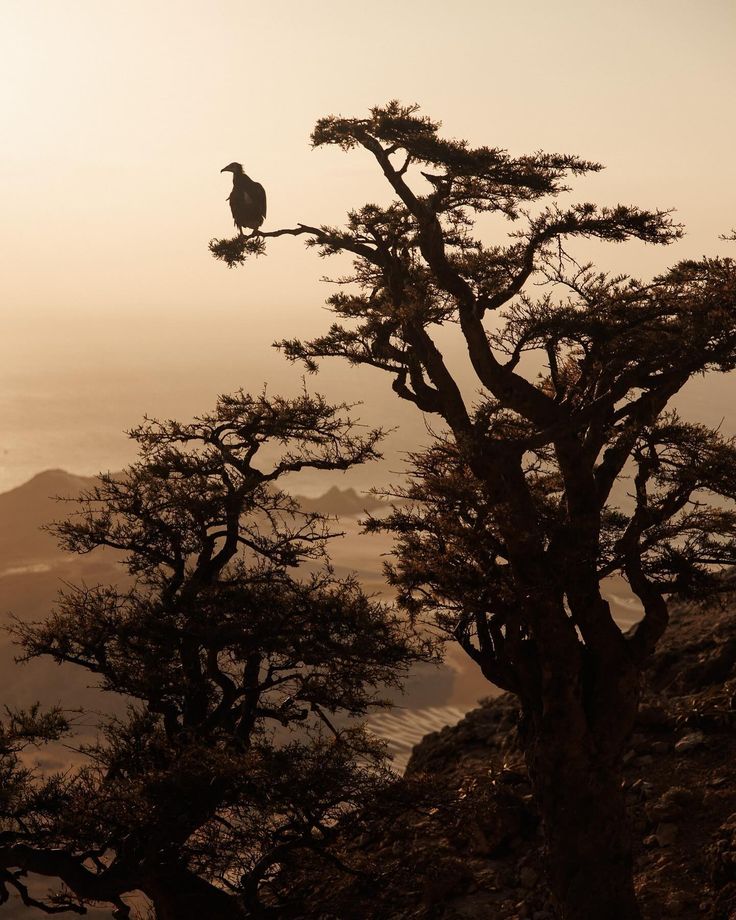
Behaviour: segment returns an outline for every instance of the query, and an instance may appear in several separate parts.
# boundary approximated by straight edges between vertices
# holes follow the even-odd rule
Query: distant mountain
[[[60,554],[55,539],[40,528],[44,525],[63,518],[74,509],[68,503],[56,501],[56,497],[76,498],[82,490],[91,488],[96,482],[94,477],[78,476],[58,469],[41,472],[22,485],[0,495],[0,569],[5,570],[19,564],[30,565],[52,559]],[[385,503],[370,495],[361,495],[352,488],[341,489],[333,485],[323,496],[315,498],[294,496],[304,511],[347,517],[355,516],[385,507]]]
[[[294,496],[304,511],[348,517],[355,516],[387,507],[387,503],[369,494],[359,494],[354,488],[347,488],[343,490],[334,485],[328,491],[318,498],[309,498],[302,496]]]
[[[70,509],[65,502],[55,501],[57,497],[75,499],[83,489],[89,488],[95,484],[95,478],[74,475],[62,470],[55,469],[40,473],[24,484],[0,495],[0,567],[4,569],[21,562],[27,564],[42,561],[58,554],[55,538],[40,529],[45,524],[65,517]]]

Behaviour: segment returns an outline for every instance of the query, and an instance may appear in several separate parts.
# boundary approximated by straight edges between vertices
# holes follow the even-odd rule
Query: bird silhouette
[[[233,188],[228,198],[235,225],[242,236],[244,227],[250,228],[254,235],[265,220],[267,207],[265,190],[261,184],[251,179],[243,170],[242,163],[232,162],[221,170],[221,172],[231,172],[233,176]]]

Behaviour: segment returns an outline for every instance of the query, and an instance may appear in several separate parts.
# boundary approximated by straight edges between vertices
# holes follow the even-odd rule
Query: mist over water
[[[141,422],[144,415],[185,421],[212,408],[218,395],[241,388],[256,393],[267,383],[269,393],[294,394],[303,386],[302,370],[287,363],[271,346],[272,338],[260,341],[247,331],[248,315],[243,311],[227,315],[227,324],[204,318],[171,326],[164,315],[157,325],[148,320],[92,330],[83,318],[66,318],[67,341],[57,342],[42,329],[24,327],[3,344],[0,366],[0,492],[17,486],[43,470],[57,467],[82,476],[120,468],[135,459],[135,445],[124,433]],[[322,494],[333,484],[361,491],[390,484],[403,469],[405,454],[430,440],[428,429],[438,424],[394,396],[387,375],[337,361],[325,362],[321,372],[304,380],[309,390],[323,392],[334,401],[361,402],[351,413],[365,425],[396,429],[384,441],[384,460],[352,469],[343,474],[307,471],[291,477],[286,485],[291,491],[312,496]],[[736,431],[736,378],[731,374],[711,374],[691,380],[672,404],[686,419],[718,427],[726,435]],[[460,365],[459,376],[468,382],[468,393],[473,393],[470,375],[462,373],[463,354],[458,344],[449,340],[444,346],[447,359]],[[325,315],[316,311],[312,325],[313,335],[327,326]]]
[[[153,328],[147,340],[142,334],[145,327],[115,329],[108,350],[96,336],[84,347],[79,342],[51,351],[40,333],[35,354],[22,340],[6,341],[0,373],[0,492],[13,488],[46,469],[60,468],[79,475],[92,475],[105,470],[118,470],[135,459],[135,444],[124,434],[148,416],[186,421],[212,408],[218,395],[242,388],[257,393],[266,383],[270,393],[294,394],[302,385],[302,372],[285,361],[267,342],[251,344],[244,329],[236,329],[228,341],[211,335],[208,343],[201,324],[195,323],[167,350],[165,328]],[[395,429],[384,442],[384,460],[340,473],[303,472],[284,483],[291,491],[310,496],[320,495],[332,485],[362,490],[389,485],[401,474],[406,453],[429,441],[428,427],[437,424],[394,396],[387,375],[348,367],[341,361],[325,362],[320,373],[305,379],[306,386],[337,401],[362,402],[352,414],[364,424]],[[723,434],[732,434],[736,427],[733,407],[736,395],[736,378],[732,374],[711,374],[691,380],[672,404],[686,419],[720,427]],[[447,343],[448,359],[460,361],[459,345]]]
[[[0,346],[0,492],[14,488],[45,469],[60,468],[79,475],[93,475],[101,471],[118,470],[135,459],[136,445],[125,433],[148,416],[186,421],[212,410],[218,396],[241,388],[255,394],[265,386],[270,394],[295,395],[304,386],[337,402],[364,403],[350,411],[353,418],[370,427],[401,427],[384,442],[386,460],[328,476],[310,470],[289,478],[289,490],[316,497],[334,484],[363,490],[388,484],[402,464],[400,453],[428,440],[424,423],[413,407],[398,404],[386,375],[350,369],[340,362],[326,363],[322,373],[304,379],[303,369],[291,365],[270,345],[276,336],[272,329],[256,336],[250,326],[253,316],[242,309],[183,319],[165,312],[92,321],[84,314],[50,315],[48,325],[18,323]],[[312,331],[320,330],[324,317],[317,312]],[[63,325],[66,337],[60,341],[58,329]]]

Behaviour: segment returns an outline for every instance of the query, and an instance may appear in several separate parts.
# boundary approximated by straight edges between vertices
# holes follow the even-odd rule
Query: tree
[[[25,870],[5,859],[6,854],[26,836],[42,839],[63,798],[64,784],[60,776],[43,777],[23,760],[28,748],[57,741],[67,733],[70,727],[68,716],[58,708],[44,712],[36,705],[26,711],[6,709],[5,717],[0,724],[0,906],[8,902],[11,896],[10,888],[15,891],[23,904],[50,912],[59,912],[74,909],[78,906],[61,892],[48,901],[40,901],[33,897],[25,880]]]
[[[523,708],[525,753],[548,844],[550,885],[565,920],[632,920],[639,916],[632,879],[632,856],[620,785],[623,753],[636,716],[641,674],[667,623],[667,596],[715,587],[714,571],[736,561],[736,515],[721,503],[736,498],[735,443],[702,426],[685,423],[667,405],[692,376],[709,371],[729,372],[736,363],[736,268],[729,258],[682,262],[650,283],[605,275],[577,262],[567,250],[575,238],[668,244],[682,235],[667,212],[554,203],[568,177],[601,169],[577,157],[540,153],[514,159],[504,151],[441,138],[438,123],[395,101],[363,118],[324,117],[317,123],[311,142],[369,152],[393,192],[388,206],[369,204],[349,213],[345,228],[304,226],[211,243],[212,253],[232,266],[264,252],[268,237],[302,235],[324,255],[352,255],[354,271],[328,302],[340,320],[313,342],[280,342],[287,356],[316,371],[320,359],[336,356],[387,372],[397,395],[444,422],[443,434],[428,453],[414,456],[413,479],[402,495],[414,501],[414,508],[397,510],[388,524],[397,532],[398,559],[392,576],[410,610],[432,612],[447,635],[456,638],[492,682],[517,694]],[[645,609],[634,633],[623,635],[600,591],[603,577],[621,571]],[[466,392],[436,343],[440,326],[456,330],[474,372]],[[514,222],[509,240],[487,245],[472,234],[482,214]],[[617,508],[615,487],[632,472],[635,492]]]
[[[67,549],[84,554],[105,547],[120,554],[128,577],[122,584],[68,587],[47,621],[14,627],[26,657],[44,656],[85,669],[118,700],[117,713],[102,720],[98,740],[83,746],[84,766],[46,780],[20,768],[12,751],[19,724],[0,738],[18,792],[5,798],[0,831],[0,864],[4,878],[17,888],[28,871],[60,879],[65,890],[43,903],[47,912],[70,905],[82,914],[87,903],[111,904],[120,919],[131,915],[124,895],[137,890],[149,897],[158,920],[266,915],[262,897],[272,873],[300,847],[329,857],[334,823],[371,797],[388,775],[382,747],[354,720],[382,702],[382,688],[396,685],[411,662],[427,656],[427,649],[397,612],[366,597],[352,578],[338,579],[327,562],[328,521],[317,513],[303,513],[276,481],[303,468],[338,470],[375,458],[380,431],[357,433],[345,409],[304,394],[292,400],[242,394],[220,398],[215,412],[188,424],[148,421],[131,434],[140,446],[140,459],[121,476],[103,475],[98,486],[81,497],[78,514],[54,527]],[[64,728],[53,720],[45,725],[46,736]],[[297,578],[294,568],[304,562],[311,570]],[[30,722],[26,734],[40,735]]]

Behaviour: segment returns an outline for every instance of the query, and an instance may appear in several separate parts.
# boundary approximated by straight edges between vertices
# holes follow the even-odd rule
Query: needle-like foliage
[[[360,433],[342,407],[308,395],[287,399],[238,395],[221,398],[214,412],[189,424],[149,421],[132,433],[140,448],[139,459],[120,476],[106,475],[79,500],[76,513],[54,527],[66,549],[83,554],[104,547],[118,552],[124,575],[116,585],[79,585],[66,588],[45,622],[15,625],[26,658],[45,656],[65,665],[85,668],[104,690],[128,701],[125,713],[102,719],[97,740],[82,747],[83,765],[48,784],[24,771],[13,761],[15,740],[53,734],[58,725],[14,717],[0,739],[8,779],[3,795],[5,836],[0,840],[0,860],[6,880],[20,891],[20,874],[33,872],[59,879],[66,888],[61,900],[82,910],[89,903],[114,905],[118,918],[130,915],[124,896],[138,889],[148,895],[158,918],[231,918],[256,912],[269,875],[298,848],[328,854],[333,825],[371,795],[388,776],[383,747],[367,735],[359,720],[371,707],[383,705],[386,686],[396,687],[410,663],[429,654],[404,617],[366,596],[353,578],[337,578],[325,556],[330,524],[321,514],[303,512],[276,483],[285,474],[306,468],[340,470],[377,456],[378,431]],[[51,912],[61,901],[39,901]]]
[[[338,321],[312,341],[279,342],[288,357],[315,371],[323,358],[338,357],[387,372],[396,395],[439,419],[443,437],[426,454],[414,456],[412,480],[398,495],[414,503],[380,524],[397,532],[397,560],[390,573],[406,607],[434,618],[444,633],[457,639],[491,681],[518,694],[525,714],[527,760],[544,821],[550,853],[550,881],[564,918],[638,918],[631,873],[631,857],[620,790],[621,757],[637,711],[640,674],[667,625],[667,598],[674,593],[698,593],[718,587],[718,573],[736,562],[733,440],[673,415],[669,404],[692,376],[736,368],[736,263],[724,257],[682,262],[648,283],[604,274],[574,259],[575,239],[669,244],[682,235],[669,212],[622,205],[561,204],[571,179],[601,168],[575,156],[541,153],[514,158],[504,150],[443,138],[438,124],[412,107],[392,102],[363,118],[325,117],[318,122],[311,141],[369,155],[386,181],[392,201],[355,208],[341,228],[305,224],[260,235],[260,253],[271,236],[301,235],[323,255],[346,254],[354,269],[328,301]],[[644,609],[637,630],[624,635],[600,589],[604,577],[621,572]],[[466,388],[438,346],[440,326],[454,328],[474,376]],[[212,243],[213,254],[233,266],[246,260],[249,250],[235,240]],[[476,226],[484,214],[509,223],[509,233],[489,242]]]

